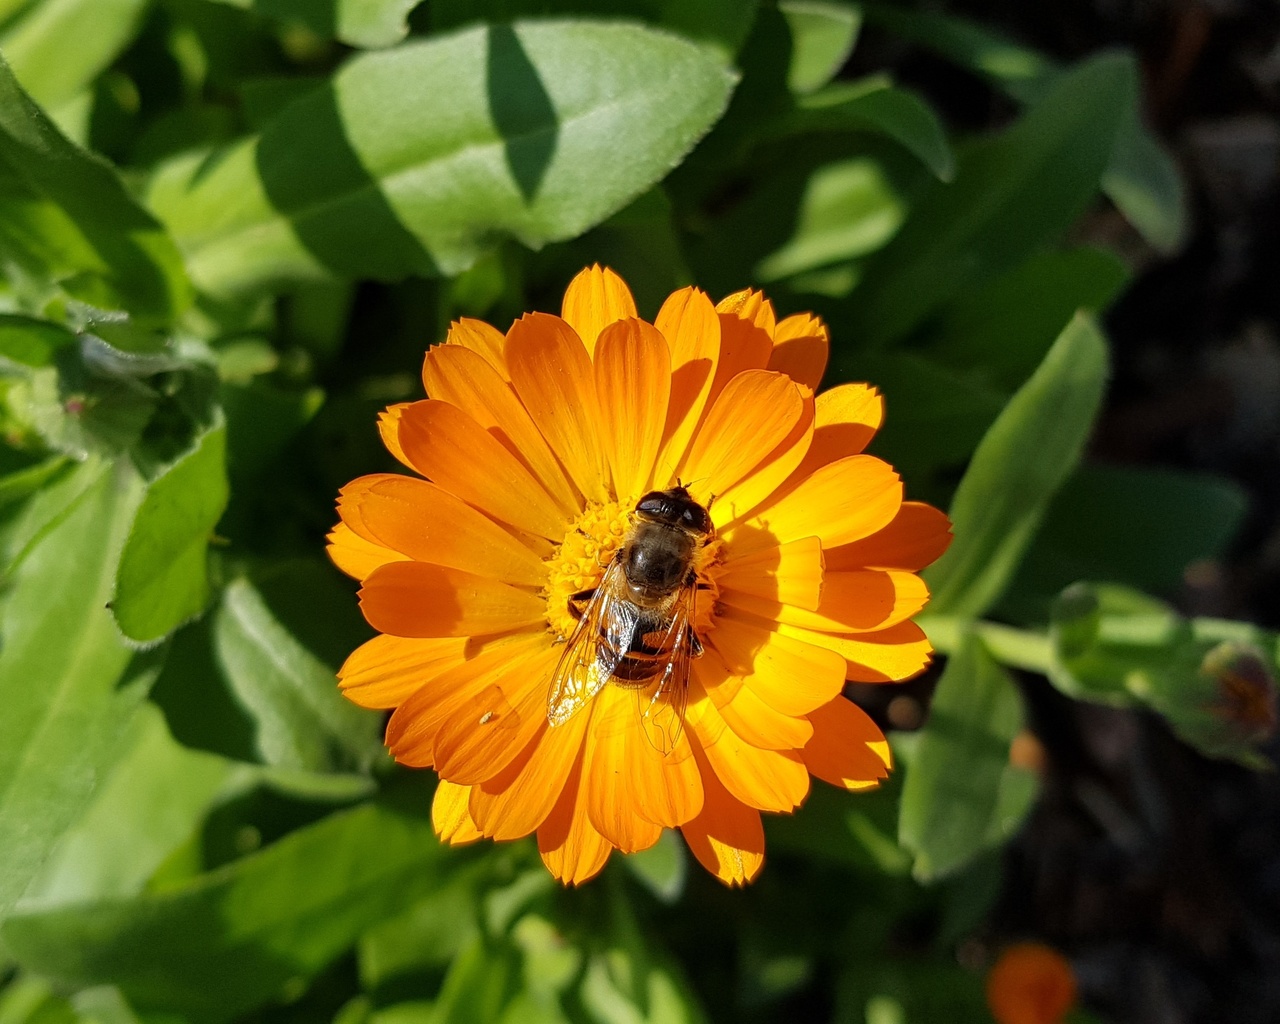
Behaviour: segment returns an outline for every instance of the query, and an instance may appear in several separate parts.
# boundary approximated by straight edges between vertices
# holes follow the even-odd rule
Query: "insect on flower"
[[[704,651],[693,627],[697,589],[696,557],[715,530],[708,510],[696,502],[681,483],[672,489],[645,494],[632,513],[633,524],[596,588],[572,596],[571,609],[580,620],[553,675],[547,714],[552,726],[564,724],[609,682],[635,692],[640,726],[657,751],[670,755],[683,728],[691,659]]]
[[[422,373],[427,399],[391,406],[379,420],[383,441],[409,472],[366,475],[343,487],[329,550],[337,566],[361,581],[360,609],[379,635],[353,652],[338,674],[345,696],[363,707],[392,709],[385,740],[398,762],[440,775],[431,810],[438,834],[451,844],[535,835],[544,864],[563,883],[580,884],[601,871],[612,852],[648,849],[669,828],[680,830],[694,856],[726,885],[746,884],[758,874],[765,858],[761,812],[790,813],[805,800],[813,777],[850,791],[875,787],[891,768],[889,745],[871,718],[842,694],[847,680],[888,684],[924,670],[933,649],[912,618],[929,597],[918,571],[942,554],[950,539],[947,517],[928,505],[904,500],[902,481],[886,462],[864,452],[884,417],[877,390],[854,382],[817,392],[829,351],[826,326],[806,313],[779,319],[763,294],[743,290],[715,304],[695,287],[677,290],[647,322],[618,274],[592,266],[570,283],[559,315],[527,313],[504,333],[476,320],[461,320],[427,353]]]

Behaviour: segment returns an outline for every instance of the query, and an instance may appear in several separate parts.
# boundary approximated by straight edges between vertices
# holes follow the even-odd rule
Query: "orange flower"
[[[1001,954],[987,977],[987,1001],[997,1024],[1059,1024],[1076,1002],[1077,987],[1074,973],[1068,960],[1054,948],[1037,942],[1026,942],[1010,946]]]
[[[808,314],[779,320],[759,292],[741,291],[716,305],[692,287],[670,295],[652,325],[639,319],[628,287],[614,272],[594,266],[574,278],[559,315],[526,314],[505,335],[478,320],[460,320],[427,354],[423,374],[428,400],[392,406],[381,416],[382,439],[416,477],[379,473],[344,487],[329,551],[337,566],[362,581],[361,610],[380,635],[354,652],[339,673],[344,693],[361,707],[393,709],[386,740],[397,761],[439,772],[432,817],[441,836],[453,843],[536,835],[545,865],[564,883],[580,883],[600,872],[611,851],[637,852],[678,826],[696,858],[728,885],[750,882],[764,862],[761,811],[790,812],[806,799],[810,774],[850,790],[874,787],[890,768],[889,746],[867,715],[841,695],[846,680],[888,682],[908,678],[927,666],[932,647],[911,618],[928,598],[917,571],[945,551],[950,538],[947,518],[927,505],[902,501],[902,483],[887,463],[861,452],[882,422],[883,400],[866,384],[846,384],[814,397],[827,360],[827,328]],[[634,648],[613,677],[586,658],[579,678],[582,700],[549,722],[550,684],[565,651],[599,650],[603,626],[576,631],[578,617],[597,615],[601,579],[635,523],[638,499],[681,482],[714,524],[694,553],[685,591],[689,625],[665,647]],[[645,710],[655,706],[675,724],[656,742]],[[678,671],[662,674],[668,661],[690,666],[686,687]]]

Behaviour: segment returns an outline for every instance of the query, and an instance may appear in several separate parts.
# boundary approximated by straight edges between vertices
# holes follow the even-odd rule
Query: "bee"
[[[644,495],[631,513],[630,527],[596,587],[573,595],[569,611],[579,620],[552,677],[546,717],[552,726],[562,725],[580,711],[609,682],[635,692],[640,723],[651,745],[664,756],[674,749],[683,728],[691,659],[703,653],[692,624],[699,587],[695,563],[699,551],[715,536],[709,510],[693,499],[683,484]]]

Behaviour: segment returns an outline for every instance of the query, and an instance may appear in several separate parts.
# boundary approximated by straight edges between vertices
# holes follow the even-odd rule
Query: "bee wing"
[[[611,678],[619,662],[628,649],[634,632],[636,616],[634,606],[620,596],[623,576],[620,563],[615,561],[608,566],[582,617],[570,638],[553,674],[548,698],[547,717],[552,726],[564,724],[590,701]]]
[[[695,640],[692,627],[697,583],[691,583],[681,589],[672,610],[672,615],[661,646],[670,651],[663,674],[654,685],[636,691],[638,712],[641,726],[650,744],[665,757],[675,749],[682,734],[688,697],[688,681]]]

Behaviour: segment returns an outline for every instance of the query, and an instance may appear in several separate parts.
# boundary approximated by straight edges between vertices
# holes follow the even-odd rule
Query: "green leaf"
[[[1058,338],[1035,373],[1015,395],[981,441],[958,488],[950,510],[955,540],[948,551],[925,573],[932,595],[930,608],[933,613],[979,617],[997,601],[1012,578],[1052,498],[1079,461],[1101,402],[1109,372],[1106,342],[1088,318],[1079,314]]]
[[[1045,56],[965,19],[939,13],[870,4],[865,5],[866,17],[895,33],[932,49],[948,59],[979,74],[1015,100],[1032,105],[1049,93],[1066,71]],[[1188,216],[1185,189],[1173,159],[1144,125],[1137,93],[1122,109],[1119,127],[1101,184],[1107,195],[1153,247],[1167,254],[1177,249],[1185,236]],[[1132,55],[1124,54],[1123,59],[1135,64]]]
[[[883,246],[899,227],[906,212],[905,204],[885,176],[878,162],[868,158],[855,158],[824,165],[816,169],[804,184],[793,232],[783,245],[766,256],[756,265],[757,280],[768,282],[840,261],[860,257]]]
[[[226,428],[221,422],[200,437],[193,449],[178,460],[149,485],[122,552],[111,609],[124,636],[139,644],[154,643],[203,612],[209,600],[207,549],[211,535],[229,496],[225,464]]]
[[[13,314],[0,314],[0,369],[7,362],[21,366],[34,368],[51,366],[56,350],[75,342],[75,335],[64,327],[51,322]]]
[[[102,898],[132,896],[140,892],[166,857],[193,834],[216,795],[229,781],[232,766],[225,759],[183,748],[171,738],[158,709],[145,705],[129,727],[123,742],[124,752],[77,824],[70,830],[25,895],[21,909]]]
[[[1131,63],[1111,54],[1091,59],[1060,79],[1053,91],[1004,134],[977,142],[961,153],[955,178],[950,184],[935,183],[921,195],[896,238],[868,263],[865,275],[849,301],[850,331],[870,346],[882,345],[914,330],[945,302],[988,277],[1008,270],[1065,234],[1096,194],[1124,104],[1131,101],[1137,83]]]
[[[338,813],[290,834],[265,849],[173,889],[122,900],[109,900],[12,916],[1,933],[12,955],[27,969],[73,987],[114,983],[137,1009],[182,1013],[194,1021],[216,1024],[276,998],[291,979],[311,977],[351,946],[361,932],[435,889],[444,855],[428,819],[376,802]]]
[[[154,665],[146,658],[134,658],[122,643],[104,606],[110,594],[118,554],[142,488],[135,476],[91,460],[59,483],[59,490],[74,497],[52,522],[44,523],[8,575],[0,631],[0,800],[0,919],[20,896],[64,832],[81,816],[101,779],[118,757],[127,728],[149,686]]]
[[[1035,254],[1012,270],[961,296],[948,306],[930,332],[926,351],[929,356],[958,370],[979,374],[994,385],[1013,390],[1026,380],[1077,309],[1100,315],[1115,299],[1130,278],[1124,263],[1111,251],[1087,247]]]
[[[575,236],[614,213],[667,173],[721,114],[735,79],[714,56],[684,40],[634,25],[588,22],[533,22],[473,29],[355,57],[325,87],[290,104],[256,137],[218,154],[181,158],[160,171],[150,193],[151,203],[179,237],[195,281],[213,293],[251,290],[285,281],[334,275],[394,280],[413,274],[456,274],[472,264],[506,234],[531,247]]]
[[[916,488],[940,468],[960,466],[968,459],[1007,401],[1007,392],[920,355],[910,352],[868,353],[858,350],[835,353],[834,379],[870,382],[888,396],[893,408],[873,443],[874,452],[890,461]]]
[[[697,4],[683,0],[433,0],[430,7],[433,30],[441,31],[482,22],[495,23],[512,21],[524,17],[560,17],[629,18],[662,27],[712,48],[724,58],[730,58],[738,51],[751,28],[759,0],[701,0]]]
[[[407,15],[422,0],[216,0],[227,4],[288,22],[299,22],[324,37],[338,39],[355,47],[376,48],[391,46],[403,39],[408,32]]]
[[[189,303],[189,292],[178,251],[160,225],[130,197],[108,163],[83,151],[65,139],[20,88],[7,65],[0,58],[0,253],[36,277],[58,283],[69,295],[101,308],[126,309],[141,315],[171,319]]]
[[[627,856],[624,860],[626,867],[663,903],[674,903],[679,899],[684,890],[688,867],[688,858],[685,846],[676,836],[674,830],[664,830],[656,844],[643,851]]]
[[[125,49],[137,33],[151,0],[41,0],[28,8],[0,34],[0,48],[21,85],[36,102],[47,108],[57,108],[79,96]]]
[[[332,771],[352,767],[366,771],[380,751],[380,717],[341,698],[333,670],[324,664],[283,625],[249,580],[238,579],[228,584],[214,618],[213,639],[215,658],[234,696],[253,721],[256,748],[267,764],[318,771]]]
[[[1183,582],[1185,570],[1196,561],[1220,557],[1239,529],[1248,508],[1248,497],[1239,486],[1226,478],[1155,467],[1088,465],[1080,467],[1056,496],[1004,602],[1009,612],[1020,611],[1018,618],[1029,621],[1033,615],[1041,621],[1050,599],[1074,580],[1105,580],[1160,594],[1172,594]]]
[[[976,636],[969,634],[949,660],[932,699],[931,709],[907,769],[900,812],[899,842],[915,853],[914,875],[928,881],[959,869],[990,845],[998,843],[1014,829],[1029,806],[1026,783],[1009,764],[1010,744],[1022,725],[1021,699],[1013,682]]]
[[[871,132],[882,134],[899,144],[924,164],[940,179],[948,182],[954,174],[954,158],[942,127],[932,109],[911,93],[895,87],[881,75],[855,82],[839,83],[799,99],[794,109],[781,117],[776,128],[765,127],[764,132],[795,134],[808,131]]]
[[[791,36],[791,59],[788,71],[788,85],[792,92],[800,94],[811,92],[829,83],[839,72],[851,53],[858,37],[862,21],[861,11],[850,5],[819,0],[781,0],[778,6],[786,20]]]

